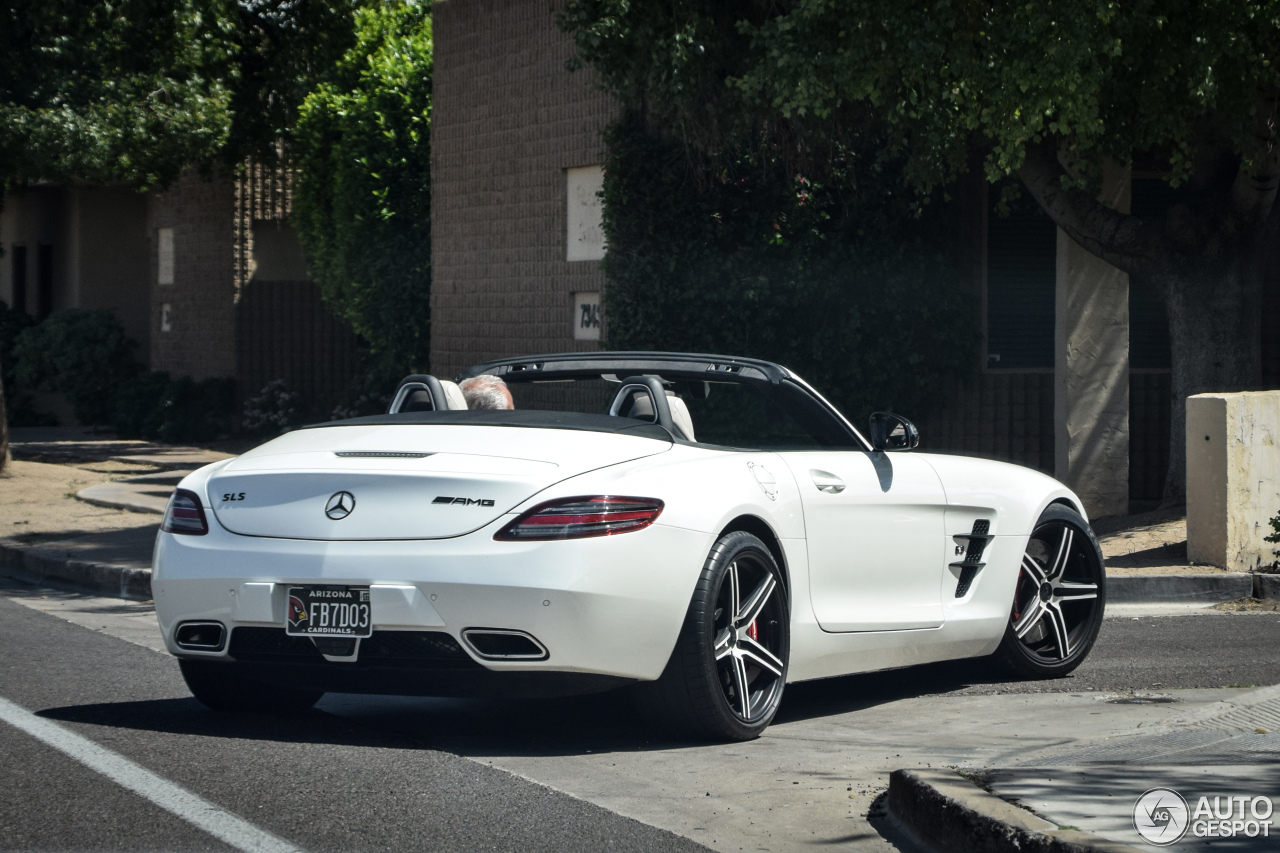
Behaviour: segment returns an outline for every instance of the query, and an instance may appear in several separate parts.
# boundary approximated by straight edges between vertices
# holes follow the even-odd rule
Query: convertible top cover
[[[667,430],[656,424],[599,414],[518,409],[514,410],[468,410],[416,411],[376,415],[308,425],[299,429],[373,425],[458,425],[570,430],[617,433],[671,442],[672,438]]]

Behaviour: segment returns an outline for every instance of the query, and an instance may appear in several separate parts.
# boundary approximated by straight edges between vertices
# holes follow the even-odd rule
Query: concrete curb
[[[1112,576],[1107,578],[1107,599],[1109,603],[1179,603],[1218,602],[1254,596],[1254,575],[1243,573],[1216,573],[1211,574],[1159,575],[1132,575]],[[1280,584],[1278,584],[1270,597],[1280,597]]]
[[[955,772],[948,770],[900,770],[891,772],[887,803],[889,813],[904,830],[927,848],[957,853],[1138,853],[1139,849],[1076,830],[1065,830],[980,788]]]
[[[137,513],[163,515],[167,501],[157,507],[155,499],[145,495],[139,495],[115,484],[102,484],[104,485],[86,487],[76,493],[75,499],[99,507],[124,510]]]
[[[0,541],[0,573],[25,580],[44,581],[52,580],[126,599],[137,600],[148,600],[152,599],[150,570],[110,564],[68,559],[46,553],[38,546],[26,546],[11,542]]]
[[[1253,597],[1260,599],[1280,599],[1280,574],[1253,574],[1252,578],[1253,582]]]

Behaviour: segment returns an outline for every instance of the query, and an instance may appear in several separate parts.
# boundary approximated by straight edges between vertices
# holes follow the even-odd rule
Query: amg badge
[[[470,506],[494,507],[495,503],[493,499],[478,499],[461,497],[439,496],[433,500],[433,505],[438,504],[452,504]]]

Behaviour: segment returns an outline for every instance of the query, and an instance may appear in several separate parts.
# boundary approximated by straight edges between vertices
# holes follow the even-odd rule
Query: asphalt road
[[[840,838],[858,849],[889,850],[903,843],[877,817],[852,774],[787,775],[789,757],[802,740],[845,737],[876,761],[875,772],[907,761],[890,743],[896,727],[930,729],[943,708],[981,708],[973,717],[1043,707],[1044,719],[1089,692],[1163,691],[1280,683],[1280,614],[1223,614],[1108,620],[1093,655],[1073,678],[1050,682],[1005,682],[977,664],[954,663],[791,686],[772,734],[753,744],[713,747],[658,743],[641,729],[625,700],[615,695],[533,703],[327,697],[316,710],[292,719],[215,714],[189,698],[172,658],[0,597],[0,698],[109,750],[130,766],[139,766],[288,845],[307,850],[705,850],[697,841],[728,850],[726,828],[760,844],[745,849],[789,849],[824,795],[843,821]],[[226,850],[235,848],[5,721],[0,726],[0,850]],[[682,800],[689,821],[660,819],[665,805],[643,800],[655,788],[696,790],[698,800]],[[757,779],[744,796],[716,806],[714,797],[750,766],[778,787],[762,793]],[[772,831],[785,819],[800,824],[787,835]],[[1117,715],[1147,712],[1110,705]],[[679,827],[677,835],[651,824]],[[643,823],[618,812],[644,815]]]

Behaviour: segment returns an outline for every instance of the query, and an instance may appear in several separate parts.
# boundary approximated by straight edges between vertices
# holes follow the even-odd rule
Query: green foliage
[[[213,159],[227,137],[231,123],[229,84],[236,74],[229,60],[233,49],[232,0],[13,0],[0,11],[0,181],[45,180],[106,182],[125,181],[144,187],[171,181],[184,166]]]
[[[1123,4],[1108,0],[1027,3],[1016,0],[978,4],[940,0],[909,0],[888,4],[874,0],[725,3],[721,0],[679,0],[659,5],[623,0],[570,0],[559,20],[575,37],[580,60],[591,65],[607,87],[633,102],[641,96],[656,122],[674,125],[698,148],[710,148],[766,124],[775,143],[790,146],[790,156],[821,156],[828,146],[872,122],[888,129],[884,154],[904,157],[903,176],[909,185],[924,190],[947,183],[968,169],[975,145],[982,150],[990,180],[1018,171],[1027,147],[1052,138],[1054,147],[1072,153],[1087,174],[1105,155],[1126,161],[1132,151],[1158,150],[1171,166],[1174,182],[1186,177],[1205,142],[1227,138],[1248,165],[1270,150],[1254,126],[1259,95],[1270,98],[1271,112],[1280,78],[1280,3],[1275,0],[1140,0]]]
[[[377,357],[363,349],[354,375],[336,406],[327,412],[317,412],[318,418],[337,420],[385,413],[388,409],[395,390],[406,373],[404,365],[386,357]]]
[[[164,401],[171,381],[169,373],[161,371],[147,371],[121,383],[112,405],[111,425],[119,438],[142,438],[154,441],[159,438],[164,422]]]
[[[679,142],[650,133],[633,117],[609,131],[604,195],[606,236],[610,247],[604,266],[609,279],[606,307],[610,348],[721,352],[775,360],[796,369],[850,416],[861,417],[878,408],[920,413],[945,378],[966,373],[974,362],[975,311],[945,256],[947,221],[885,214],[899,202],[874,191],[877,172],[871,170],[861,196],[851,190],[849,177],[857,158],[851,154],[830,169],[823,183],[789,175],[779,159],[755,155],[720,159],[702,187]],[[868,210],[865,196],[879,200]]]
[[[1273,533],[1263,538],[1265,542],[1280,544],[1280,513],[1277,516],[1270,519],[1269,523],[1273,531]],[[1274,550],[1272,555],[1280,559],[1280,550]]]
[[[430,215],[429,146],[432,64],[431,20],[423,5],[399,1],[361,10],[356,14],[356,43],[341,60],[331,81],[320,86],[304,102],[293,148],[300,173],[295,195],[295,219],[311,270],[330,306],[369,342],[375,355],[397,360],[404,369],[426,367],[429,351]]]
[[[244,429],[251,433],[266,435],[275,435],[304,422],[305,418],[303,411],[301,395],[290,389],[284,379],[276,379],[270,381],[257,393],[245,401],[242,422]]]
[[[277,158],[277,143],[290,138],[305,97],[329,75],[354,42],[356,0],[239,0],[234,9],[236,49],[233,58],[236,74],[230,81],[232,124],[223,159],[234,164],[249,156],[266,163]]]
[[[200,442],[222,437],[233,431],[235,384],[233,379],[226,377],[214,377],[198,380],[187,377],[180,377],[170,383],[163,401],[164,420],[159,431],[159,439],[166,442]]]
[[[110,423],[112,400],[121,383],[135,375],[141,369],[133,357],[137,343],[127,337],[122,326],[111,312],[80,309],[67,309],[53,314],[40,323],[21,332],[14,345],[15,379],[24,388],[65,393],[72,403],[76,417],[81,423],[97,425]]]
[[[51,425],[56,421],[52,416],[36,412],[31,394],[17,383],[14,346],[19,334],[34,324],[33,319],[24,311],[10,308],[0,300],[0,381],[3,385],[4,406],[9,425],[18,427]]]
[[[120,438],[140,438],[170,442],[202,442],[222,437],[233,431],[234,380],[227,378],[211,378],[196,380],[184,376],[173,380],[167,372],[154,371],[141,374],[121,383],[113,402],[111,424]]]
[[[0,300],[0,377],[6,391],[6,399],[16,391],[15,361],[13,357],[13,348],[19,334],[35,322],[25,311],[10,308],[6,303]]]

